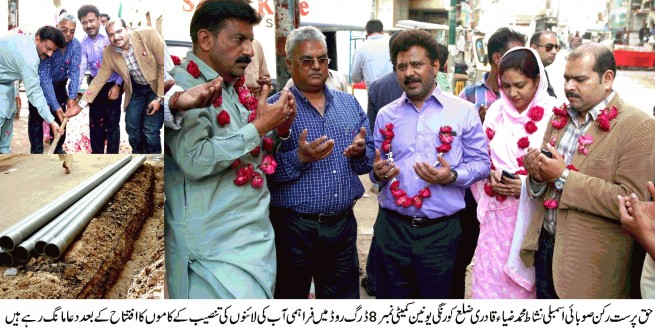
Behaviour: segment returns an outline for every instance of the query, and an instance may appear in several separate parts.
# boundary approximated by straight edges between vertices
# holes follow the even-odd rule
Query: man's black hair
[[[236,19],[241,20],[253,25],[259,24],[261,18],[251,6],[242,0],[207,0],[200,3],[197,7],[192,17],[190,25],[190,35],[194,46],[198,42],[197,37],[198,33],[201,29],[205,29],[211,32],[212,34],[217,35],[220,29],[224,27],[228,19]]]
[[[43,26],[36,31],[36,36],[39,36],[41,42],[48,40],[52,41],[57,47],[61,48],[65,47],[65,41],[63,33],[58,29],[52,26]]]
[[[78,20],[82,21],[80,20],[84,17],[90,13],[94,13],[96,17],[100,18],[100,13],[97,7],[93,5],[89,4],[81,6],[78,10],[77,14],[78,16]]]

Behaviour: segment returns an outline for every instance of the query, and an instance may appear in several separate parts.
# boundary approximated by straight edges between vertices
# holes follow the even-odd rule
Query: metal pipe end
[[[48,243],[45,247],[44,251],[45,255],[47,258],[55,260],[60,258],[63,252],[58,243],[61,241],[59,238],[56,238],[54,242]]]
[[[27,262],[31,256],[31,252],[34,251],[34,244],[28,242],[24,242],[24,243],[16,247],[12,252],[15,259],[19,262]]]
[[[39,255],[44,255],[45,251],[44,253],[45,248],[48,243],[48,241],[52,240],[52,237],[49,235],[43,236],[40,240],[35,243],[35,253]]]
[[[7,233],[7,234],[0,237],[0,245],[3,249],[11,251],[15,248],[15,241],[21,241],[15,236],[17,236],[15,232],[10,232],[12,233]]]
[[[2,251],[1,253],[0,251],[0,266],[5,267],[10,267],[14,265],[14,258],[11,253],[6,251]]]

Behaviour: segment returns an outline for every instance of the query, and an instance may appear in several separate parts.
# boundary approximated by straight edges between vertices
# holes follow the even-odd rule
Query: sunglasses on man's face
[[[552,50],[554,47],[556,51],[559,51],[560,47],[559,45],[555,44],[548,43],[544,45],[536,44],[535,45],[539,47],[544,47],[547,52],[553,51]]]

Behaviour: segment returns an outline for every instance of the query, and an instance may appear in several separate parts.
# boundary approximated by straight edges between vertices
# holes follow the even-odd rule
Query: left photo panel
[[[159,155],[0,155],[0,199],[3,203],[0,219],[0,299],[80,299],[84,298],[159,299],[164,298],[164,192],[163,157]]]
[[[165,46],[162,36],[164,1],[138,0],[102,1],[90,0],[0,0],[0,17],[7,17],[7,24],[0,24],[0,154],[161,154],[163,145],[164,101],[164,61],[172,62],[169,56],[164,56]]]

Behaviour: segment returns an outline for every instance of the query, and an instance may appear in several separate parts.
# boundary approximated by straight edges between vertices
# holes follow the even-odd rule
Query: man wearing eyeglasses
[[[65,110],[77,104],[77,93],[80,83],[81,43],[74,37],[77,21],[75,16],[69,13],[62,13],[58,20],[58,29],[63,33],[65,46],[54,52],[52,56],[40,62],[39,69],[40,84],[51,112],[55,115],[55,119],[59,125],[63,120]],[[28,131],[32,154],[43,154],[43,118],[39,115],[36,107],[30,101],[29,110]],[[64,131],[54,151],[57,154],[64,154],[63,147],[66,137]],[[49,134],[53,138],[53,131]]]
[[[547,67],[553,63],[560,48],[556,34],[553,31],[542,30],[535,33],[530,40],[530,47],[537,51],[544,66]],[[550,82],[547,71],[545,71],[548,84],[547,92],[550,96],[557,97]]]
[[[81,108],[88,102],[92,104],[110,76],[117,72],[123,80],[126,94],[124,105],[125,109],[125,124],[133,154],[158,154],[162,152],[160,132],[163,125],[164,113],[159,111],[163,103],[164,87],[164,43],[156,30],[150,27],[144,27],[130,30],[121,18],[107,22],[106,31],[111,43],[103,52],[103,62],[94,81],[89,86],[87,92],[80,101]]]
[[[373,142],[369,127],[368,117],[354,97],[347,93],[330,89],[326,85],[330,60],[327,56],[327,47],[324,35],[316,27],[306,26],[293,31],[288,37],[285,48],[287,54],[286,65],[296,86],[290,89],[297,102],[297,116],[291,127],[291,138],[282,142],[275,156],[278,166],[276,172],[268,177],[271,194],[270,216],[275,232],[278,270],[274,298],[308,298],[312,278],[314,279],[316,298],[359,298],[357,252],[356,247],[357,225],[353,210],[354,203],[364,194],[364,188],[358,176],[371,171],[374,155]],[[280,93],[268,98],[269,103],[277,101],[280,97]]]

